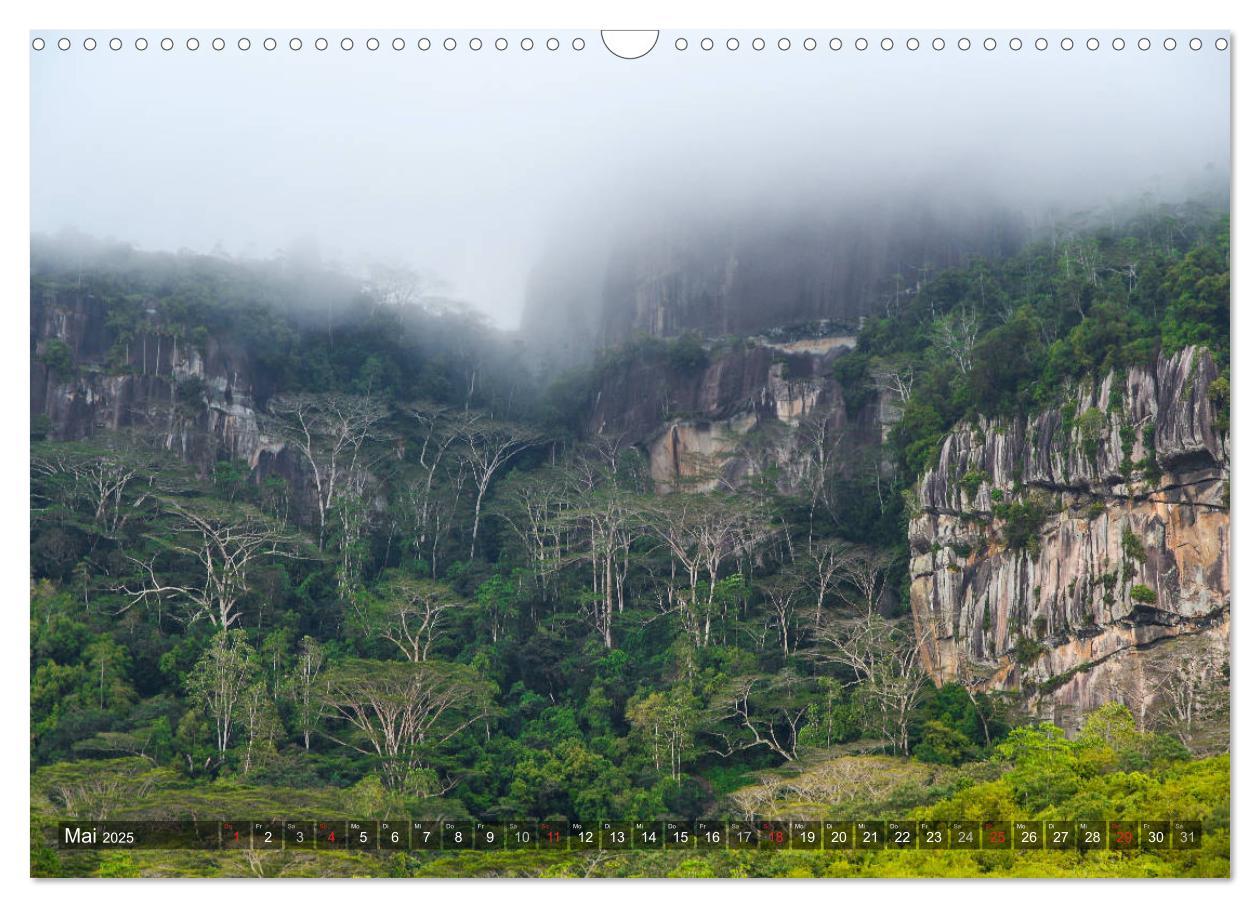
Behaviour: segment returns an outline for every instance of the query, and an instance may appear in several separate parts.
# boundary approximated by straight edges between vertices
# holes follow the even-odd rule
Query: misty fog
[[[380,50],[365,49],[370,33],[350,33],[355,49],[313,47],[319,33],[299,33],[302,50],[289,50],[290,33],[248,33],[252,50],[237,50],[238,33],[225,33],[226,50],[212,51],[208,32],[190,52],[181,33],[168,53],[151,32],[145,52],[134,50],[135,33],[117,33],[125,48],[82,49],[84,34],[69,33],[74,48],[32,51],[31,230],[50,233],[69,228],[155,250],[184,250],[253,258],[300,254],[359,275],[385,264],[424,272],[430,290],[469,301],[503,328],[516,326],[541,261],[553,272],[592,270],[620,242],[682,230],[703,233],[737,220],[792,225],[840,215],[857,224],[892,198],[900,210],[1008,209],[1028,214],[1121,202],[1144,192],[1173,199],[1226,180],[1229,172],[1229,54],[1215,50],[1206,34],[1202,51],[1189,51],[1182,33],[1175,51],[1137,49],[1137,33],[1099,33],[1103,46],[1091,53],[1078,33],[1073,50],[1033,48],[1034,34],[1021,34],[1022,50],[1012,51],[1004,32],[991,52],[975,32],[965,53],[948,32],[946,50],[933,51],[924,32],[917,52],[904,49],[908,33],[891,33],[896,50],[854,49],[855,34],[839,33],[844,47],[834,52],[821,32],[816,50],[803,50],[804,33],[764,33],[765,50],[752,50],[753,33],[739,33],[740,49],[699,48],[704,33],[685,33],[688,50],[675,50],[676,32],[662,32],[655,50],[639,61],[617,59],[588,31],[583,51],[572,50],[573,32],[533,33],[533,50],[521,50],[522,33],[508,33],[509,50],[494,49],[495,32],[453,33],[459,49],[416,49],[420,33],[401,33],[407,48],[392,50],[393,33],[378,33]],[[543,45],[552,34],[561,42],[556,52]]]

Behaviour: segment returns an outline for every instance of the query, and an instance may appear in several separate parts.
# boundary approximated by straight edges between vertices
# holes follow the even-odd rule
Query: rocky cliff
[[[259,392],[256,370],[242,351],[230,345],[230,340],[212,335],[196,343],[173,334],[155,319],[124,342],[109,324],[106,304],[90,295],[45,291],[33,295],[31,319],[31,416],[34,425],[56,440],[79,440],[103,430],[132,430],[147,434],[153,442],[176,453],[205,473],[219,460],[243,460],[256,468],[265,455],[278,453],[283,446],[262,430],[255,402]]]
[[[890,296],[909,287],[930,272],[960,264],[975,256],[996,257],[1011,253],[1028,237],[1021,217],[971,205],[964,196],[946,204],[936,188],[930,200],[925,192],[854,193],[840,200],[728,206],[677,213],[659,212],[642,222],[607,224],[608,212],[601,206],[596,217],[573,224],[551,240],[552,251],[541,258],[530,280],[521,327],[532,346],[564,361],[586,358],[593,350],[619,345],[640,335],[671,337],[694,331],[706,337],[755,335],[775,326],[830,319],[856,328],[862,316],[883,310]]]
[[[1145,368],[1134,368],[1077,388],[1063,408],[1013,420],[986,420],[956,427],[943,441],[938,463],[918,483],[918,513],[910,520],[911,603],[924,662],[939,682],[958,679],[979,688],[1013,691],[1033,711],[1073,729],[1083,711],[1110,700],[1124,700],[1141,720],[1157,704],[1162,668],[1180,652],[1227,647],[1230,607],[1229,520],[1229,435],[1220,411],[1228,393],[1209,354],[1189,348]]]
[[[603,373],[586,419],[586,430],[639,446],[647,454],[652,478],[661,492],[680,487],[704,489],[772,473],[782,488],[797,487],[807,463],[809,440],[843,452],[879,440],[878,407],[855,414],[847,414],[840,388],[832,375],[833,362],[851,345],[851,337],[777,343],[764,340],[747,340],[710,347],[703,362],[678,366],[659,356],[637,356]]]

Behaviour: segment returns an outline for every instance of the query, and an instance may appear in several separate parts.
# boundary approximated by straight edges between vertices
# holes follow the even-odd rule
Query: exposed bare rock
[[[1141,716],[1151,708],[1157,693],[1146,669],[1151,658],[1180,645],[1179,640],[1206,634],[1227,639],[1230,601],[1229,526],[1229,436],[1218,425],[1216,365],[1205,351],[1190,349],[1080,388],[1067,406],[1025,419],[985,420],[956,427],[944,441],[938,465],[920,479],[919,513],[911,519],[911,606],[923,640],[922,657],[938,682],[959,679],[983,688],[1017,691],[1031,708],[1072,728],[1083,711],[1119,697]],[[1033,529],[1019,540],[1017,522]]]
[[[679,368],[655,358],[637,358],[605,375],[590,409],[585,428],[592,433],[618,437],[645,450],[656,487],[663,492],[683,485],[706,490],[722,482],[735,482],[774,467],[784,488],[797,484],[802,469],[799,430],[803,421],[821,421],[833,440],[847,450],[879,439],[876,406],[852,419],[846,413],[840,388],[832,376],[832,365],[847,345],[833,343],[824,353],[792,352],[757,342],[749,341],[710,350],[707,364],[697,368]]]
[[[105,303],[86,295],[55,296],[51,292],[32,300],[31,418],[44,418],[49,436],[59,440],[84,439],[102,430],[136,430],[206,472],[219,460],[243,460],[256,468],[264,454],[275,455],[283,447],[279,440],[267,437],[257,414],[254,369],[245,355],[213,335],[198,344],[163,331],[157,323],[121,346],[107,324]],[[59,373],[43,361],[53,343],[64,344],[75,366],[72,373]]]

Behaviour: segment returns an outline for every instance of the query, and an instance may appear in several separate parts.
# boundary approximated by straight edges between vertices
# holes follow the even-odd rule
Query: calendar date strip
[[[1202,822],[1181,820],[991,821],[700,820],[694,821],[563,822],[442,820],[378,821],[336,820],[232,821],[114,821],[61,821],[56,828],[56,847],[67,850],[130,849],[227,849],[313,851],[354,850],[395,851],[454,851],[537,850],[542,851],[697,850],[735,849],[805,851],[883,850],[1144,851],[1184,850],[1202,847]]]

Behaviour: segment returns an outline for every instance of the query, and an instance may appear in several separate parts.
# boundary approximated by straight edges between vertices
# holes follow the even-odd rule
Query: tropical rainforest
[[[605,382],[633,361],[682,377],[704,369],[745,338],[642,338],[550,375],[518,340],[395,268],[361,279],[293,261],[156,253],[69,236],[32,238],[32,381],[43,389],[30,432],[30,724],[32,872],[38,875],[1228,876],[1229,806],[1228,697],[1198,704],[1192,720],[1156,705],[1144,716],[1117,702],[1092,710],[1071,736],[1003,689],[939,681],[924,666],[909,605],[907,526],[919,477],[935,463],[950,427],[974,418],[1056,409],[1076,385],[1192,346],[1214,360],[1222,432],[1229,417],[1229,222],[1216,207],[1187,202],[1042,231],[1014,254],[929,273],[893,274],[847,349],[826,365],[852,419],[878,399],[896,400],[895,419],[867,445],[875,470],[849,470],[844,455],[802,456],[789,468],[729,480],[716,462],[689,471],[690,482],[657,488],[648,449],[592,428],[588,415]],[[62,852],[49,837],[57,819],[209,818],[577,820],[684,819],[1183,819],[1203,822],[1201,849],[1158,852],[406,852]],[[1004,514],[1008,546],[1023,547],[1045,516],[1013,503]],[[109,420],[55,404],[88,388],[117,396]]]

